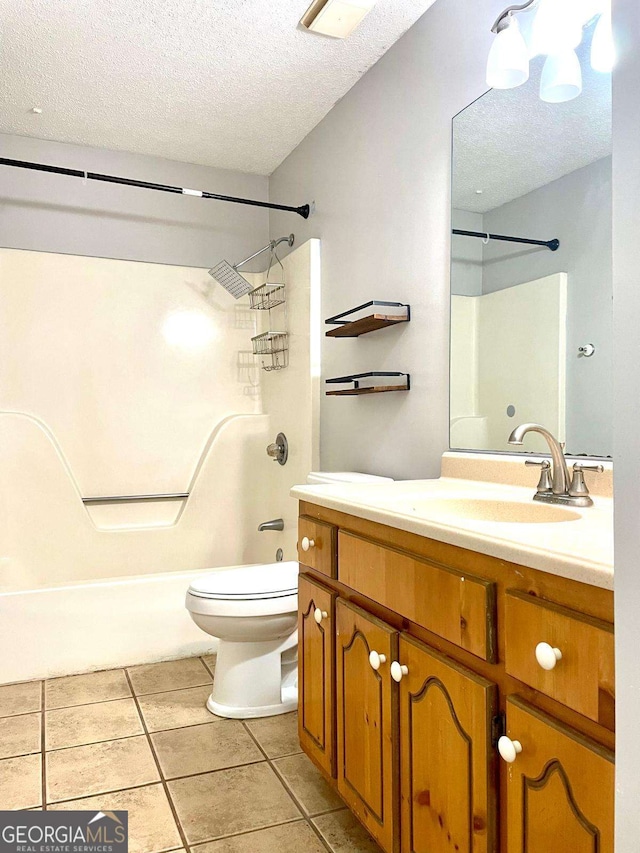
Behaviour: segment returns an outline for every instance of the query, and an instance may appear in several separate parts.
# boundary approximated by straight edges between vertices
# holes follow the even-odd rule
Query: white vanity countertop
[[[606,589],[613,589],[613,499],[593,495],[594,506],[582,509],[557,507],[558,512],[565,510],[573,520],[524,522],[505,520],[514,512],[543,512],[547,508],[554,513],[555,506],[532,501],[534,488],[448,477],[433,480],[400,481],[368,484],[346,483],[293,487],[291,497],[392,527]],[[494,501],[506,502],[502,520],[487,520],[465,516],[464,508],[486,507],[490,513],[500,508]],[[463,507],[459,515],[455,507]]]

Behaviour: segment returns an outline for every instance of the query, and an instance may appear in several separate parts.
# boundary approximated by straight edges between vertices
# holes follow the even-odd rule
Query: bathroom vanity
[[[440,480],[372,486],[296,488],[292,494],[299,499],[299,728],[301,745],[385,851],[408,853],[495,853],[552,853],[556,851],[612,853],[614,809],[614,651],[610,500],[602,497],[576,517],[528,517],[532,489],[444,478]]]

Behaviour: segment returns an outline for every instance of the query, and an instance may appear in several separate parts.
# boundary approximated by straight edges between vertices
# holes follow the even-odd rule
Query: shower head
[[[209,274],[237,300],[254,289],[245,278],[231,265],[226,260],[222,260],[215,266],[209,270]]]
[[[294,234],[290,234],[289,236],[273,240],[264,247],[235,265],[231,265],[228,261],[224,260],[219,263],[207,272],[236,299],[246,295],[254,289],[244,277],[238,273],[237,269],[259,255],[268,250],[272,252],[272,259],[276,248],[280,243],[285,242],[291,247],[294,243]]]

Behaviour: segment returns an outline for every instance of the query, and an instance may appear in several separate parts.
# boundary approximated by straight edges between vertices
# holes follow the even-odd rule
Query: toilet
[[[191,584],[187,592],[185,605],[192,619],[203,631],[219,640],[212,692],[207,701],[207,709],[217,716],[242,719],[271,716],[295,710],[297,706],[297,598],[299,565],[297,561],[284,561],[270,564],[250,565],[222,568],[200,577]],[[348,472],[326,473],[313,471],[308,478],[309,484],[383,481],[387,478]]]

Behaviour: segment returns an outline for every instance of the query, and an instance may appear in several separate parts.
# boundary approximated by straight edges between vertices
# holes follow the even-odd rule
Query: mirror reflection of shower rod
[[[456,229],[452,229],[452,233],[456,235],[467,236],[478,238],[482,238],[486,243],[490,240],[502,241],[522,244],[543,246],[555,252],[560,247],[560,241],[557,239],[546,241],[495,234],[484,232],[471,231]]]
[[[290,206],[244,198],[224,195],[205,191],[185,188],[108,175],[87,171],[5,158],[0,158],[0,165],[9,166],[31,170],[82,178],[84,181],[92,180],[154,190],[159,191],[217,200],[296,213],[306,219],[309,217],[310,209],[309,205],[296,206]]]

